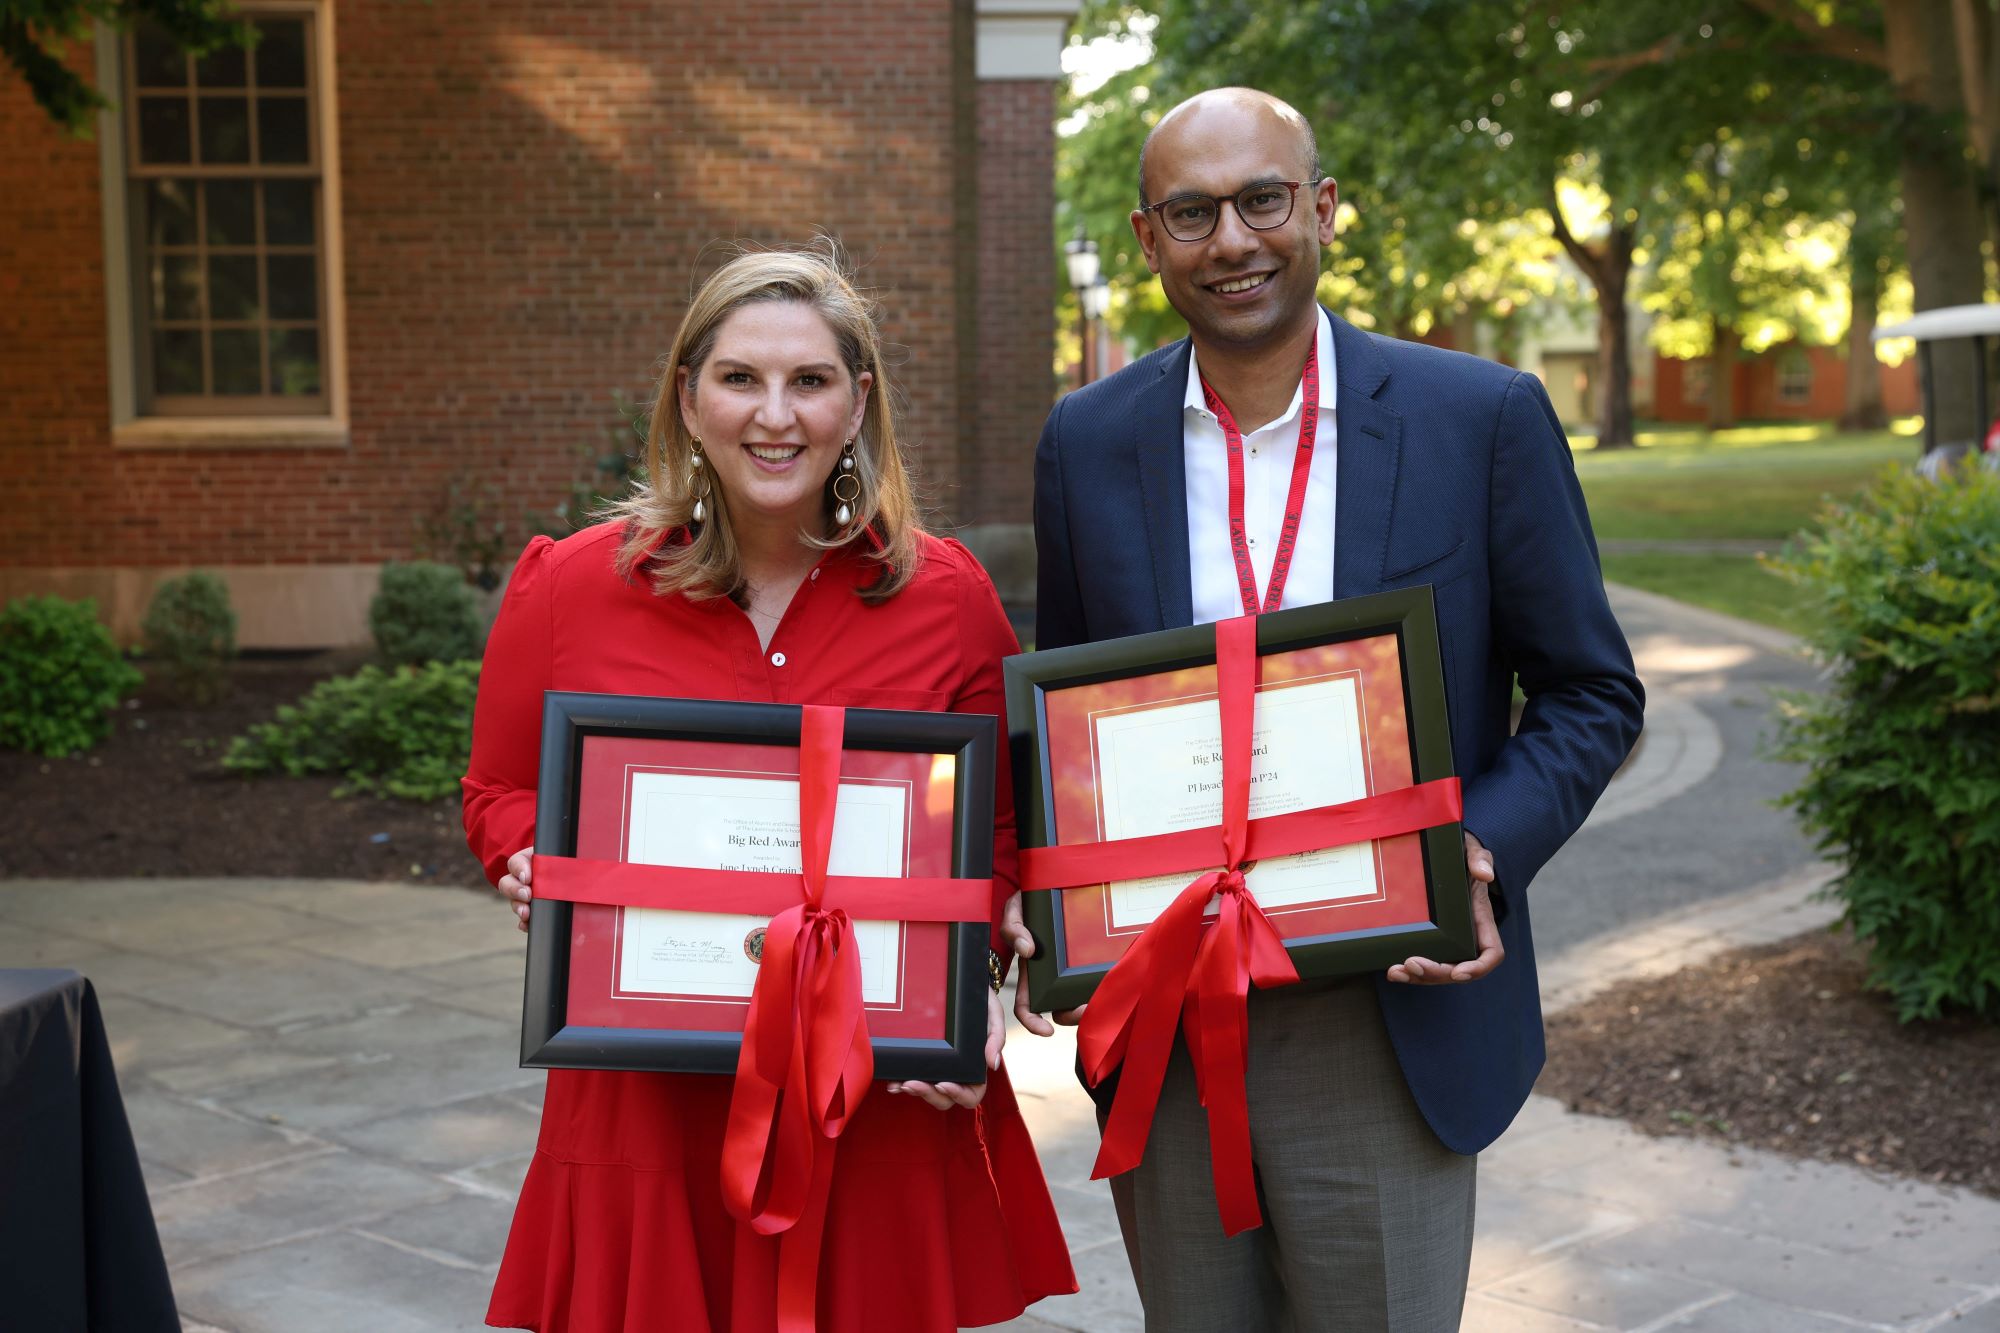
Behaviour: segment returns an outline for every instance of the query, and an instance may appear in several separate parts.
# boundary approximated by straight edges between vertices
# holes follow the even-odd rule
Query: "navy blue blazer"
[[[1381,1011],[1415,1102],[1442,1143],[1471,1154],[1495,1140],[1522,1106],[1545,1058],[1527,889],[1542,865],[1577,829],[1638,737],[1644,698],[1625,639],[1606,602],[1593,534],[1562,429],[1537,378],[1473,357],[1365,333],[1330,315],[1338,380],[1334,580],[1339,599],[1427,583],[1435,587],[1455,766],[1464,781],[1464,824],[1495,856],[1494,907],[1507,958],[1491,975],[1470,984],[1425,987],[1377,981]],[[1051,648],[1192,624],[1182,413],[1191,346],[1185,339],[1061,400],[1049,417],[1035,455],[1035,520],[1039,573],[1036,647]],[[1517,735],[1507,734],[1514,677],[1528,699]]]

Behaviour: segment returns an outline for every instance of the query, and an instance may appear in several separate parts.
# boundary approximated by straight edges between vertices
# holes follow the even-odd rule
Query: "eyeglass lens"
[[[1232,199],[1239,215],[1247,226],[1259,230],[1269,230],[1283,225],[1292,213],[1295,189],[1286,183],[1259,183],[1246,187]],[[1220,212],[1220,202],[1211,196],[1190,193],[1165,202],[1160,209],[1162,220],[1170,235],[1180,241],[1204,240],[1216,227]]]

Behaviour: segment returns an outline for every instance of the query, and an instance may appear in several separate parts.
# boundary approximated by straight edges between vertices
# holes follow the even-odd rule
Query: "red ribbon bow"
[[[1086,1074],[1095,1085],[1123,1063],[1125,1067],[1092,1174],[1095,1179],[1128,1171],[1141,1161],[1179,1020],[1183,1012],[1202,1105],[1208,1110],[1212,1171],[1226,1235],[1261,1225],[1251,1164],[1247,1100],[1247,993],[1252,983],[1265,988],[1299,980],[1279,934],[1248,890],[1243,873],[1247,836],[1254,698],[1258,672],[1254,615],[1217,623],[1218,688],[1222,730],[1223,868],[1199,876],[1145,930],[1099,985],[1079,1027],[1079,1045]],[[1202,929],[1207,904],[1220,894],[1220,913],[1212,931]]]
[[[818,1264],[837,1140],[867,1093],[874,1061],[863,1008],[859,956],[851,919],[844,910],[824,906],[844,722],[841,708],[806,706],[803,711],[800,756],[800,819],[805,900],[771,919],[748,1012],[722,1153],[723,1195],[730,1213],[762,1235],[780,1235],[777,1312],[780,1333],[807,1333],[814,1328]]]
[[[1223,867],[1198,877],[1145,929],[1099,984],[1078,1030],[1085,1075],[1095,1084],[1125,1066],[1092,1175],[1095,1179],[1131,1170],[1143,1157],[1178,1022],[1183,1018],[1200,1097],[1208,1113],[1213,1179],[1226,1235],[1261,1225],[1250,1152],[1247,1101],[1247,998],[1250,986],[1271,987],[1299,979],[1281,938],[1247,888],[1243,870],[1257,860],[1400,835],[1459,820],[1462,796],[1457,778],[1441,779],[1329,806],[1248,820],[1254,699],[1259,669],[1254,614],[1216,623],[1218,691],[1223,743],[1223,819],[1218,827],[1021,851],[1022,889],[1055,890],[1139,876],[1176,873],[1216,862],[1216,834],[1221,833]],[[1220,895],[1219,914],[1211,929],[1204,926],[1207,903]]]
[[[837,804],[845,709],[807,705],[802,710],[800,745],[801,873],[723,871],[544,855],[534,857],[534,890],[538,899],[692,911],[772,912],[749,1005],[722,1153],[722,1193],[729,1212],[762,1235],[779,1235],[777,1325],[781,1333],[813,1333],[819,1262],[836,1142],[867,1093],[874,1068],[852,918],[978,923],[990,908],[991,883],[987,880],[832,876],[827,873]]]

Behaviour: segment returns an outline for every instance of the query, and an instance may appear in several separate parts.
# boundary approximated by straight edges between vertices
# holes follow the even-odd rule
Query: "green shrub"
[[[383,566],[378,590],[370,604],[370,626],[378,648],[386,661],[395,665],[477,658],[481,647],[481,620],[476,598],[457,569],[434,562],[392,562]]]
[[[226,585],[214,575],[198,571],[163,582],[156,591],[141,626],[145,655],[158,666],[170,690],[182,700],[194,703],[211,702],[221,696],[227,684],[227,664],[234,655],[237,618],[230,604]]]
[[[1844,921],[1870,946],[1869,983],[1891,994],[1905,1022],[1959,1008],[2000,1020],[2000,770],[2000,476],[1973,471],[1934,484],[1907,473],[1889,475],[1852,504],[1827,511],[1821,532],[1805,535],[1772,566],[1800,588],[1813,627],[1807,639],[1832,670],[1825,694],[1786,696],[1780,722],[1780,754],[1807,765],[1805,783],[1786,798],[1821,845],[1843,863],[1831,891],[1844,907]]]
[[[296,704],[279,708],[272,722],[257,725],[233,741],[223,758],[223,768],[236,773],[332,774],[343,780],[335,795],[365,794],[425,802],[456,793],[469,760],[473,709],[480,666],[473,659],[385,669],[370,665],[353,675],[323,681]]]
[[[144,678],[131,666],[97,616],[94,601],[73,602],[54,596],[18,598],[0,611],[0,746],[58,757],[92,747],[109,734],[109,711],[137,688]]]

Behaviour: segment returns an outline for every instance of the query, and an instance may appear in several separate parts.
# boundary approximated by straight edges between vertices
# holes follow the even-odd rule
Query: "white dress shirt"
[[[1193,622],[1199,624],[1243,614],[1229,533],[1229,472],[1225,434],[1206,404],[1197,360],[1191,349],[1183,417]],[[1323,309],[1318,312],[1317,348],[1320,412],[1301,525],[1282,599],[1284,609],[1333,600],[1337,380],[1330,322]],[[1244,436],[1244,517],[1260,601],[1268,592],[1270,574],[1282,528],[1298,440],[1303,384],[1281,417]]]

